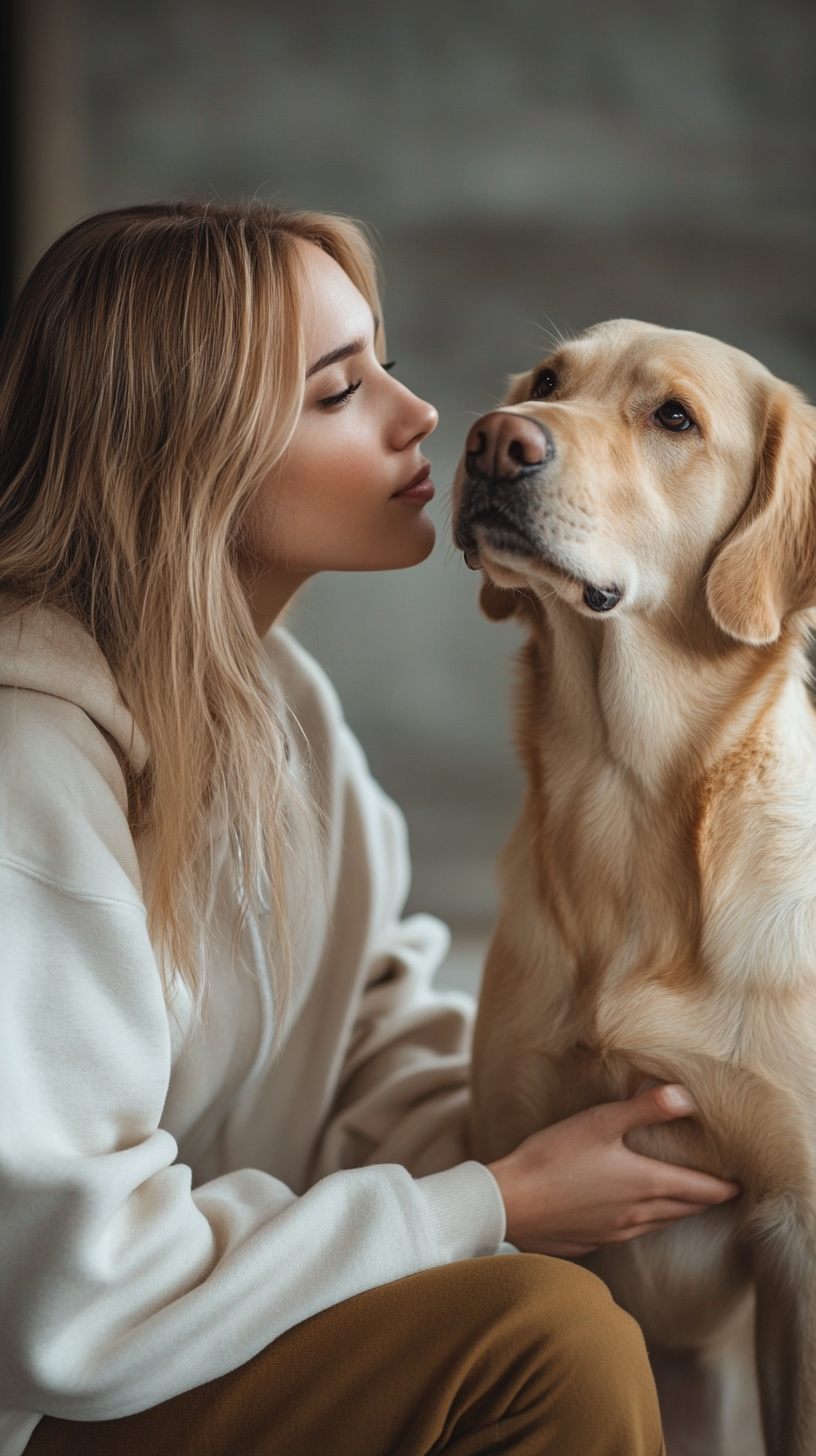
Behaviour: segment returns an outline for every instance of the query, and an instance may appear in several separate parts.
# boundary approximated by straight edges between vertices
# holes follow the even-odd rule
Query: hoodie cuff
[[[416,1180],[417,1187],[423,1197],[435,1242],[443,1248],[447,1262],[497,1253],[504,1239],[506,1224],[505,1208],[497,1182],[485,1166],[475,1161],[468,1161],[446,1171],[429,1175]]]

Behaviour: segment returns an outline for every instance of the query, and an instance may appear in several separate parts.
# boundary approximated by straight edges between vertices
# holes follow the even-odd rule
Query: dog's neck
[[[689,614],[684,622],[672,613],[648,618],[633,616],[595,623],[580,617],[559,602],[549,605],[534,648],[541,668],[536,678],[541,692],[533,711],[546,717],[545,737],[569,744],[571,755],[597,774],[616,773],[630,782],[632,793],[658,801],[674,796],[678,785],[701,780],[757,730],[787,689],[803,681],[805,668],[801,630],[792,629],[776,644],[760,649],[728,641],[714,626]]]
[[[699,635],[657,620],[588,623],[558,603],[549,605],[528,643],[520,735],[529,775],[528,801],[520,832],[526,845],[534,844],[545,912],[556,920],[582,986],[625,978],[640,966],[651,974],[685,974],[698,962],[704,848],[713,804],[718,815],[729,799],[744,803],[740,780],[752,776],[751,801],[756,811],[764,794],[778,816],[783,801],[795,815],[801,801],[797,773],[816,766],[816,731],[802,682],[803,652],[795,632],[770,649],[758,650]]]

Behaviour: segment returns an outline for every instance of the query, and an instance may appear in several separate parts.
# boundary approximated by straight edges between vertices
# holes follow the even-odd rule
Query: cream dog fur
[[[640,1130],[628,1139],[638,1150],[740,1181],[742,1197],[673,1228],[600,1250],[588,1260],[656,1346],[702,1348],[717,1338],[756,1292],[757,1367],[768,1456],[813,1456],[816,1451],[816,717],[807,696],[804,638],[816,594],[816,409],[751,358],[710,338],[618,320],[592,329],[513,381],[506,404],[472,429],[455,486],[455,541],[485,574],[481,600],[489,616],[522,612],[531,629],[521,662],[518,736],[529,782],[523,813],[503,856],[503,904],[485,973],[475,1044],[473,1133],[479,1157],[496,1160],[531,1132],[595,1103],[630,1096],[649,1079],[684,1083],[696,1098],[700,1119]]]

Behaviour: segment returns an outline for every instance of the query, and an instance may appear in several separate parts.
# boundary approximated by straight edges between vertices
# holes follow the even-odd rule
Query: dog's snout
[[[469,474],[479,474],[492,479],[517,480],[522,474],[541,467],[553,453],[552,440],[544,426],[531,417],[502,411],[493,411],[479,419],[470,430],[466,443],[466,461]]]

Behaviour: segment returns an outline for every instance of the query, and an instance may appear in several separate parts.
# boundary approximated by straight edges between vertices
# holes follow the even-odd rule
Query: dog
[[[517,739],[529,780],[523,810],[501,861],[502,902],[486,965],[474,1044],[472,1137],[477,1157],[495,1161],[536,1130],[595,1104],[630,1096],[653,1081],[684,1083],[697,1102],[698,1118],[638,1130],[626,1139],[635,1150],[740,1182],[740,1197],[668,1229],[599,1250],[585,1260],[640,1323],[652,1347],[705,1350],[756,1300],[756,1362],[764,1439],[769,1456],[816,1454],[816,717],[807,692],[806,640],[816,604],[816,412],[798,392],[739,350],[700,335],[622,319],[593,327],[511,382],[506,402],[471,428],[454,486],[454,541],[483,576],[482,607],[495,620],[518,613],[529,627],[520,665]]]

